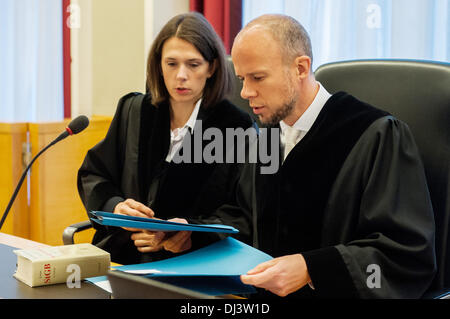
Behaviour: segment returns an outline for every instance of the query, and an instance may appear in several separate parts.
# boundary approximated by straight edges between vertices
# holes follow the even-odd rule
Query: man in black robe
[[[307,33],[297,21],[287,16],[267,15],[253,20],[239,33],[233,45],[232,56],[237,76],[243,81],[241,96],[247,100],[264,125],[279,129],[282,165],[275,174],[261,174],[260,164],[248,164],[242,173],[236,198],[236,205],[254,214],[254,246],[272,255],[274,259],[259,265],[241,277],[242,282],[262,288],[261,295],[265,297],[276,296],[334,298],[417,298],[422,296],[432,281],[436,268],[434,245],[434,219],[423,167],[413,138],[406,124],[386,113],[342,92],[331,95],[315,79],[311,70],[312,60],[311,44]]]

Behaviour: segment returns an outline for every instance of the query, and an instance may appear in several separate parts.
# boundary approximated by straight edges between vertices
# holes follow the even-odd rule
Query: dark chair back
[[[436,252],[438,271],[431,289],[436,290],[450,287],[450,245],[449,241],[450,209],[450,63],[443,63],[424,61],[402,60],[355,60],[322,65],[315,72],[316,79],[331,93],[342,91],[348,92],[361,100],[371,104],[390,113],[407,124],[412,131],[424,164],[429,189],[435,215],[436,229]]]

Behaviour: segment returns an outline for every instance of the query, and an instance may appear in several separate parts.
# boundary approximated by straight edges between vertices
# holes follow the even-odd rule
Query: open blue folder
[[[235,227],[218,224],[187,224],[179,223],[156,219],[131,216],[115,214],[109,212],[91,211],[91,220],[105,226],[127,227],[132,228],[160,231],[193,231],[210,232],[233,233],[238,233],[239,231]]]
[[[273,257],[257,249],[243,243],[231,237],[227,238],[189,253],[168,259],[147,263],[129,265],[113,267],[116,270],[143,276],[181,286],[185,288],[216,295],[238,293],[251,293],[256,291],[253,287],[243,284],[238,277],[261,263],[272,259]]]

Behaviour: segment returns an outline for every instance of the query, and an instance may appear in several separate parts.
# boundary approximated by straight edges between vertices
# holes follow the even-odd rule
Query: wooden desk
[[[28,249],[42,247],[48,247],[48,245],[6,234],[0,232],[0,258],[3,262],[0,262],[0,298],[13,299],[111,299],[111,295],[104,290],[88,282],[81,282],[81,288],[69,288],[64,284],[57,284],[53,285],[36,287],[32,288],[13,277],[16,267],[17,256],[12,251],[16,249]],[[146,285],[139,293],[136,298],[143,299],[149,298],[154,299],[164,298],[160,295],[155,296],[154,287]],[[233,295],[225,295],[219,299],[243,299],[245,298]],[[136,277],[139,282],[144,280],[140,277]],[[130,285],[134,290],[138,286]],[[131,294],[126,298],[133,298]],[[116,266],[119,264],[111,264]]]
[[[12,251],[16,249],[26,249],[49,246],[40,243],[14,236],[0,233],[0,257],[2,261],[0,264],[0,298],[27,299],[110,299],[110,294],[103,290],[87,282],[81,282],[81,288],[69,288],[64,284],[59,284],[37,287],[32,288],[13,277],[16,267],[17,257]]]
[[[48,245],[23,238],[3,233],[0,233],[0,244],[6,245],[14,248],[21,249],[28,249],[44,247],[49,247],[49,245]]]

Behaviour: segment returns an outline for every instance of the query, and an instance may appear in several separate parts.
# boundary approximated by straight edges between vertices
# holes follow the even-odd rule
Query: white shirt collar
[[[202,99],[200,99],[196,104],[187,122],[185,123],[183,127],[175,128],[177,129],[170,130],[171,135],[171,139],[182,139],[188,130],[192,132],[193,132],[198,114],[200,107]]]
[[[182,146],[183,139],[190,129],[191,133],[192,133],[194,129],[201,103],[202,99],[200,99],[196,104],[188,120],[183,127],[177,128],[170,131],[170,142],[169,149],[168,153],[166,157],[166,162],[170,162],[178,149]]]
[[[191,131],[193,131],[196,121],[200,107],[202,100],[203,99],[199,99],[199,100],[196,104],[193,111],[192,112],[190,117],[184,126],[190,128]]]
[[[318,82],[319,86],[319,90],[310,106],[306,110],[294,124],[292,127],[303,132],[308,132],[317,118],[318,115],[322,109],[325,104],[332,95]],[[281,133],[283,133],[287,125],[284,121],[280,121],[280,125]]]

